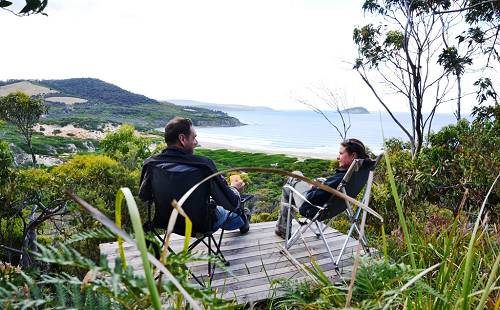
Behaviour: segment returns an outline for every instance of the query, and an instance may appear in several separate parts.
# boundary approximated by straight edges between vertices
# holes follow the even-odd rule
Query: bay
[[[199,146],[258,151],[272,153],[280,153],[306,157],[325,158],[335,158],[338,153],[338,146],[342,139],[333,126],[321,115],[311,110],[301,111],[274,110],[276,111],[245,111],[229,112],[230,115],[236,117],[247,125],[238,127],[197,127]],[[382,127],[386,138],[394,137],[409,140],[405,134],[391,118],[389,114],[384,112],[372,112],[368,114],[353,114],[349,115],[351,126],[346,137],[360,139],[376,154],[383,152],[383,142]],[[454,114],[435,114],[432,124],[432,130],[436,131],[445,126],[456,122]],[[409,113],[398,112],[394,114],[406,128],[411,128],[410,124],[411,120]],[[342,130],[342,122],[338,113],[326,111],[328,118]]]

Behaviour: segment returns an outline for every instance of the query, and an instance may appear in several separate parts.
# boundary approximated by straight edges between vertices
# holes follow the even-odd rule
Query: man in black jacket
[[[340,143],[339,154],[337,158],[339,165],[334,174],[326,179],[323,183],[330,187],[336,189],[344,177],[347,171],[354,159],[363,159],[368,158],[364,144],[359,139],[349,139]],[[306,199],[316,206],[324,206],[333,195],[319,188],[311,187],[308,183],[292,178],[288,178],[287,183],[304,195]],[[287,208],[285,204],[287,203],[291,194],[289,189],[283,189],[281,199],[281,208],[275,231],[277,235],[285,239],[287,225],[291,227],[291,223],[287,223]],[[293,195],[294,204],[299,207],[299,213],[306,218],[313,218],[319,210],[296,195]],[[328,210],[328,216],[332,217],[344,210]],[[297,171],[296,174],[302,175],[301,171]]]
[[[144,201],[154,201],[154,192],[166,187],[161,184],[152,184],[152,167],[160,167],[166,171],[179,172],[179,179],[168,185],[172,187],[176,182],[183,183],[187,181],[182,179],[189,175],[187,172],[196,169],[203,171],[205,177],[209,175],[217,172],[216,166],[212,160],[202,156],[193,155],[194,149],[198,143],[196,139],[196,132],[190,119],[175,117],[165,126],[165,141],[168,147],[158,155],[150,157],[145,161],[141,175],[139,197]],[[250,216],[248,212],[243,212],[241,204],[241,198],[240,194],[243,190],[245,183],[240,179],[231,179],[231,184],[229,187],[222,175],[211,179],[210,183],[208,193],[218,206],[211,209],[211,230],[215,231],[222,227],[227,230],[231,230],[240,229],[240,233],[246,233],[249,229]],[[190,214],[194,225],[208,220],[205,218],[196,218],[198,214]],[[155,216],[156,220],[161,212],[157,209]],[[166,225],[164,217],[161,225]],[[178,200],[181,197],[173,197]],[[186,174],[181,173],[185,170]],[[164,208],[169,206],[160,206]],[[156,189],[152,188],[156,185]],[[209,197],[206,197],[208,202]]]

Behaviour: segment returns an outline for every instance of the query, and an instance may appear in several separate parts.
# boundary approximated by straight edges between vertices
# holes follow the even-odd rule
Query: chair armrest
[[[314,207],[320,210],[323,210],[324,208],[313,204],[301,193],[294,188],[288,184],[287,184],[283,187],[289,189],[293,192],[293,193],[298,195],[300,198]]]

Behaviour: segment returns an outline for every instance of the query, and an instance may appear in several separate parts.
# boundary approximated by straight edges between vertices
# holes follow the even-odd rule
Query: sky
[[[327,88],[344,95],[346,106],[362,106],[374,111],[382,109],[372,94],[352,68],[352,63],[357,54],[352,38],[352,28],[368,23],[361,9],[362,0],[212,0],[146,0],[142,1],[120,0],[50,0],[44,16],[17,17],[5,11],[0,11],[0,26],[3,42],[0,80],[13,79],[58,79],[82,77],[97,78],[129,90],[158,100],[185,99],[215,103],[266,106],[276,109],[307,109],[299,100],[306,100],[321,107],[320,100],[313,94]],[[391,108],[402,111],[405,107],[398,102],[389,100]],[[441,112],[450,112],[453,107],[443,106]]]

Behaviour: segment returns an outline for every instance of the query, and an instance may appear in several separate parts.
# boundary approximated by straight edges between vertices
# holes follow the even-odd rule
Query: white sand
[[[23,82],[12,83],[14,84],[5,85],[0,87],[0,96],[5,96],[13,92],[21,91],[31,96],[43,94],[56,93],[58,92],[56,91],[46,87],[36,85],[30,82],[26,81],[21,81]]]
[[[76,127],[71,124],[64,126],[53,125],[43,124],[38,124],[34,126],[35,131],[41,133],[46,136],[53,136],[72,137],[82,139],[89,139],[100,140],[104,138],[107,133],[115,131],[119,128],[108,123],[103,127],[102,131],[90,130],[85,129]],[[42,126],[45,130],[40,130]],[[55,132],[53,131],[58,130]]]
[[[44,99],[50,102],[63,103],[67,105],[72,105],[76,103],[84,103],[88,100],[75,97],[48,97]]]

